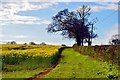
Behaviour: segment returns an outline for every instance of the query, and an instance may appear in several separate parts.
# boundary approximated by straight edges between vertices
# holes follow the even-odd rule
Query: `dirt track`
[[[54,64],[49,68],[46,69],[42,72],[41,72],[33,77],[26,79],[24,80],[37,80],[35,79],[40,78],[44,77],[44,75],[48,74],[51,70],[55,68],[59,62],[61,58],[61,54],[63,50],[67,48],[72,48],[70,47],[63,47],[59,49],[58,54],[59,52],[58,58]]]

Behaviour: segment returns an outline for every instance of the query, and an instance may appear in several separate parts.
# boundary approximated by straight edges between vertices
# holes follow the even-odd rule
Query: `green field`
[[[8,44],[5,44],[1,46],[2,51],[0,51],[0,55],[2,56],[2,78],[28,78],[33,77],[46,69],[47,69],[53,65],[58,59],[58,54],[59,56],[58,50],[60,50],[61,46],[44,45],[28,45],[16,44],[12,45]],[[108,60],[104,60],[105,56],[103,55],[100,56],[95,54],[97,53],[93,51],[95,50],[94,48],[90,48],[86,46],[85,49],[82,45],[82,47],[67,48],[62,51],[61,57],[59,62],[57,66],[54,68],[48,73],[41,77],[44,78],[104,78],[113,79],[117,79],[119,74],[118,65],[114,64],[110,61],[111,62],[107,61],[110,59],[106,56],[106,59]],[[107,47],[103,47],[106,48],[108,52],[112,48]],[[105,49],[101,48],[101,52],[105,52]],[[118,57],[115,57],[114,59],[116,63],[116,61]],[[96,51],[99,50],[99,46],[97,50],[96,48]],[[115,53],[117,53],[116,49],[115,48]],[[99,56],[100,60],[96,58],[98,58]]]
[[[46,78],[117,78],[118,76],[118,71],[116,66],[108,63],[106,62],[98,61],[88,56],[85,56],[76,52],[71,48],[72,49],[65,49],[62,53],[62,57],[60,62],[55,69],[54,69],[49,73],[44,77]]]

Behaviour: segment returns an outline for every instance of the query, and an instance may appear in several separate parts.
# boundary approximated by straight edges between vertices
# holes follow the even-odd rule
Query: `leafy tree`
[[[58,14],[51,18],[53,19],[52,23],[48,25],[47,31],[51,33],[56,32],[61,32],[61,36],[62,35],[65,37],[70,38],[74,38],[76,41],[78,46],[79,45],[84,45],[82,44],[87,42],[89,46],[90,45],[92,44],[92,38],[98,37],[97,36],[97,34],[93,33],[93,26],[94,22],[90,22],[88,19],[88,17],[89,17],[91,13],[90,12],[91,8],[88,7],[83,5],[79,10],[75,11],[70,11],[67,9],[61,10],[63,11],[58,12]]]
[[[117,34],[113,35],[111,41],[110,39],[109,43],[115,45],[120,44],[120,34]]]

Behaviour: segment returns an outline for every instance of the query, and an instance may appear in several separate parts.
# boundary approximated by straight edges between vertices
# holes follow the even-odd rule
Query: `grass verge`
[[[60,62],[51,72],[44,76],[46,77],[43,78],[106,78],[113,79],[118,78],[118,71],[116,66],[108,63],[106,62],[99,61],[92,58],[88,56],[83,55],[77,52],[75,52],[72,48],[70,49],[65,49],[62,53],[62,57]]]

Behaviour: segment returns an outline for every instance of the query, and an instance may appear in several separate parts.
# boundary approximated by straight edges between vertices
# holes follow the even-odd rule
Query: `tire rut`
[[[55,62],[51,67],[46,69],[42,72],[41,72],[33,77],[31,77],[24,80],[35,80],[39,78],[42,78],[52,70],[56,67],[59,62],[61,58],[62,51],[67,48],[72,48],[70,47],[63,47],[59,49],[58,52],[59,53],[58,58]]]

